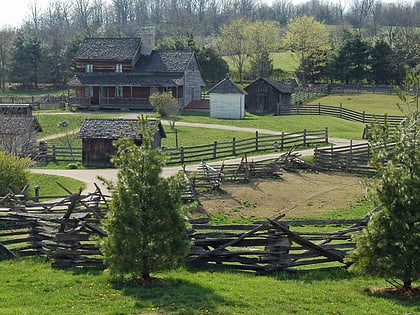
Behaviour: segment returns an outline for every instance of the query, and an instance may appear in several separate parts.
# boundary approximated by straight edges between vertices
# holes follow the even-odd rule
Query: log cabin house
[[[260,78],[249,85],[244,89],[248,93],[246,97],[246,111],[253,113],[259,113],[279,115],[282,113],[286,113],[289,111],[291,104],[291,96],[293,92],[293,85],[283,83],[266,78]]]
[[[36,152],[37,140],[37,133],[42,132],[42,128],[36,118],[32,113],[32,107],[28,104],[0,104],[0,150],[16,156],[28,156]]]
[[[153,27],[142,29],[141,38],[88,38],[83,41],[75,56],[76,73],[68,85],[76,89],[76,96],[69,99],[69,106],[87,109],[117,109],[152,110],[149,100],[150,95],[157,92],[168,92],[177,99],[181,109],[192,101],[201,99],[201,88],[204,84],[195,52],[185,51],[154,51],[155,39],[155,31]]]
[[[85,119],[77,137],[82,139],[82,163],[84,166],[97,167],[111,167],[113,166],[110,159],[116,152],[112,142],[120,138],[127,137],[132,138],[137,145],[141,145],[142,141],[142,137],[135,131],[138,127],[138,119],[117,119]],[[153,141],[152,148],[161,148],[161,139],[167,137],[160,121],[157,127],[158,131],[153,134]],[[155,125],[157,121],[155,120],[149,120],[149,126]]]

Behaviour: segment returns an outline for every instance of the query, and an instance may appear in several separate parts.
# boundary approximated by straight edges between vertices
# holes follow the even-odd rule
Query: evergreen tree
[[[38,82],[39,68],[41,57],[41,43],[39,38],[35,35],[25,35],[23,31],[18,31],[16,37],[15,46],[12,53],[12,57],[11,78],[17,82],[20,82],[27,87],[29,83],[34,83],[36,88]]]
[[[405,289],[411,290],[413,281],[420,279],[420,176],[420,154],[419,145],[420,115],[416,108],[407,115],[399,127],[392,131],[387,124],[375,127],[371,140],[373,144],[373,157],[371,163],[378,172],[377,178],[371,186],[375,202],[382,207],[373,214],[366,229],[355,237],[356,248],[351,251],[347,261],[352,263],[350,270],[370,275],[374,275],[390,279],[397,279],[401,281]],[[402,102],[408,102],[406,93],[400,93]],[[416,94],[415,101],[419,100]],[[418,83],[420,78],[416,77]],[[395,144],[392,148],[391,144]]]
[[[394,60],[394,54],[390,46],[383,40],[378,40],[373,46],[370,51],[371,74],[373,81],[377,84],[388,84],[394,81],[396,77],[397,73],[397,64]]]
[[[123,277],[129,275],[136,277],[140,276],[145,280],[150,280],[150,273],[175,267],[187,253],[189,245],[187,238],[186,221],[180,212],[181,206],[181,200],[180,195],[182,187],[181,175],[164,179],[161,174],[164,163],[164,158],[158,149],[152,149],[153,132],[157,131],[150,126],[146,118],[143,116],[138,120],[139,128],[138,132],[144,137],[141,147],[135,146],[133,139],[121,139],[116,142],[117,152],[112,161],[119,170],[117,177],[116,189],[113,195],[111,207],[105,222],[105,227],[109,234],[103,245],[105,260],[109,267],[111,275]]]
[[[347,83],[360,83],[365,80],[369,80],[369,45],[362,39],[360,34],[353,34],[349,33],[344,44],[339,50],[336,58],[333,63],[334,72],[335,74],[334,79],[338,79]]]

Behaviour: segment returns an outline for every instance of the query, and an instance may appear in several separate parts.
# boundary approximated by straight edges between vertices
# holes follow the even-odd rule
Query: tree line
[[[312,0],[296,5],[290,0],[276,0],[271,5],[255,0],[124,0],[51,0],[47,6],[42,8],[35,1],[30,4],[29,10],[30,14],[19,28],[3,27],[0,31],[0,82],[3,89],[8,81],[20,82],[24,85],[35,85],[39,82],[48,82],[56,85],[63,84],[69,79],[74,71],[72,61],[81,41],[87,37],[114,37],[139,36],[141,27],[154,25],[157,30],[157,41],[161,43],[161,48],[191,48],[191,39],[193,39],[195,50],[200,53],[201,62],[208,62],[204,68],[219,70],[217,76],[204,69],[205,77],[208,81],[215,81],[225,74],[226,64],[216,55],[229,53],[224,50],[228,44],[223,42],[223,31],[226,26],[232,24],[239,19],[243,19],[248,25],[242,36],[247,37],[248,55],[256,57],[250,59],[251,67],[248,73],[269,74],[272,69],[269,53],[283,48],[292,49],[279,40],[284,34],[286,26],[298,17],[311,16],[316,21],[325,25],[336,25],[333,31],[329,32],[331,51],[338,52],[342,43],[348,41],[349,33],[342,31],[348,29],[359,31],[362,41],[373,47],[382,40],[393,50],[394,55],[411,57],[409,51],[400,52],[407,45],[407,41],[419,41],[419,35],[415,28],[420,25],[420,0],[413,3],[406,2],[388,3],[372,0],[333,1]],[[315,81],[328,79],[352,81],[353,78],[326,76],[327,70],[322,68],[332,56],[325,52],[300,59],[300,75],[302,80]],[[264,25],[273,31],[267,34],[261,33],[259,26]],[[238,78],[242,80],[242,71],[238,67]],[[335,63],[328,62],[329,72]],[[414,54],[419,52],[415,44]],[[365,80],[373,78],[365,76]],[[337,66],[343,66],[338,61]]]

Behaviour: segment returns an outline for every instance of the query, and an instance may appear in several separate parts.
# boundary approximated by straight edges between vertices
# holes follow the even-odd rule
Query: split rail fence
[[[341,103],[340,106],[321,105],[300,104],[294,105],[286,109],[280,111],[279,115],[321,115],[340,118],[346,120],[364,123],[365,127],[363,131],[363,138],[367,139],[369,130],[371,125],[375,122],[382,124],[387,120],[391,128],[394,128],[403,120],[404,116],[390,116],[369,114],[364,111],[360,112],[344,108]]]
[[[368,217],[356,220],[305,220],[293,221],[281,220],[285,215],[280,215],[273,219],[268,219],[263,222],[247,225],[227,225],[193,224],[193,229],[190,236],[193,241],[193,246],[187,258],[187,262],[194,264],[203,264],[209,266],[221,266],[242,270],[253,271],[259,274],[265,274],[305,266],[317,265],[317,268],[339,266],[345,266],[344,258],[349,250],[355,246],[352,240],[352,234],[362,230],[368,221]]]
[[[163,150],[168,156],[167,164],[183,164],[191,162],[198,162],[204,160],[212,160],[240,156],[247,154],[258,152],[278,152],[294,148],[302,148],[311,146],[324,145],[328,143],[328,128],[323,130],[303,130],[302,132],[290,133],[282,133],[278,135],[272,135],[260,134],[257,130],[254,137],[238,140],[234,137],[232,141],[218,142],[216,141],[210,144],[195,146],[191,146],[176,148],[166,148]],[[47,146],[40,144],[38,154],[34,157],[38,161],[49,161],[80,162],[82,159],[82,148],[76,148],[70,149],[65,147]]]
[[[305,129],[303,132],[293,133],[282,133],[278,135],[262,135],[256,132],[255,137],[240,140],[232,139],[232,141],[220,142],[215,141],[214,143],[205,145],[176,148],[167,148],[165,151],[168,156],[168,164],[182,164],[192,162],[197,162],[203,160],[210,160],[221,159],[230,157],[243,156],[247,154],[258,152],[265,152],[269,151],[274,152],[287,150],[291,148],[299,148],[311,146],[323,145],[328,143],[328,129],[326,128],[323,130],[316,130],[310,131]]]
[[[262,274],[314,265],[318,268],[325,266],[330,267],[345,266],[344,258],[348,250],[354,247],[351,236],[362,229],[367,224],[369,217],[353,220],[284,220],[284,214],[276,217],[252,224],[212,225],[207,217],[190,221],[192,227],[188,235],[193,245],[186,259],[188,263],[213,266],[222,265],[231,268],[251,271]],[[11,258],[18,256],[43,255],[52,260],[52,265],[59,268],[81,266],[95,266],[104,263],[98,240],[107,236],[101,225],[101,220],[108,210],[108,198],[98,188],[94,193],[82,195],[81,192],[63,197],[54,197],[54,201],[40,202],[41,196],[31,198],[20,195],[10,194],[0,199],[0,252],[0,256]],[[212,187],[225,179],[225,175],[221,170],[225,170],[228,177],[234,180],[238,176],[263,176],[278,174],[284,167],[306,167],[297,155],[289,153],[271,161],[260,161],[255,163],[242,160],[237,166],[224,165],[218,170],[205,164],[200,167],[204,178]],[[197,193],[193,188],[192,195]],[[190,174],[186,173],[187,179]]]

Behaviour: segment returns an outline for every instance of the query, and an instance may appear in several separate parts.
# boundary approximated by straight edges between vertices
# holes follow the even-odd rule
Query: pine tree
[[[145,280],[151,280],[150,273],[175,267],[186,254],[189,247],[187,239],[187,223],[181,212],[181,201],[180,194],[182,187],[181,175],[164,179],[161,175],[164,159],[158,149],[152,149],[152,136],[155,129],[150,127],[146,118],[142,116],[139,120],[139,132],[143,137],[143,144],[138,148],[131,139],[121,139],[116,142],[117,152],[113,159],[113,163],[119,170],[117,180],[116,189],[112,196],[111,208],[105,221],[105,227],[109,235],[105,240],[103,246],[105,260],[113,277],[117,276],[122,277],[129,275],[136,277],[140,276]]]
[[[413,281],[420,279],[420,152],[419,148],[420,144],[420,115],[417,109],[413,109],[406,117],[401,124],[395,130],[391,129],[387,123],[374,129],[371,140],[373,144],[373,157],[371,163],[378,172],[377,180],[371,185],[374,199],[381,208],[373,214],[367,228],[355,238],[356,248],[350,252],[348,261],[352,263],[350,269],[365,274],[378,276],[390,279],[399,279],[406,290],[411,290]],[[399,94],[402,101],[407,102],[406,93]],[[415,100],[419,99],[417,94]]]

